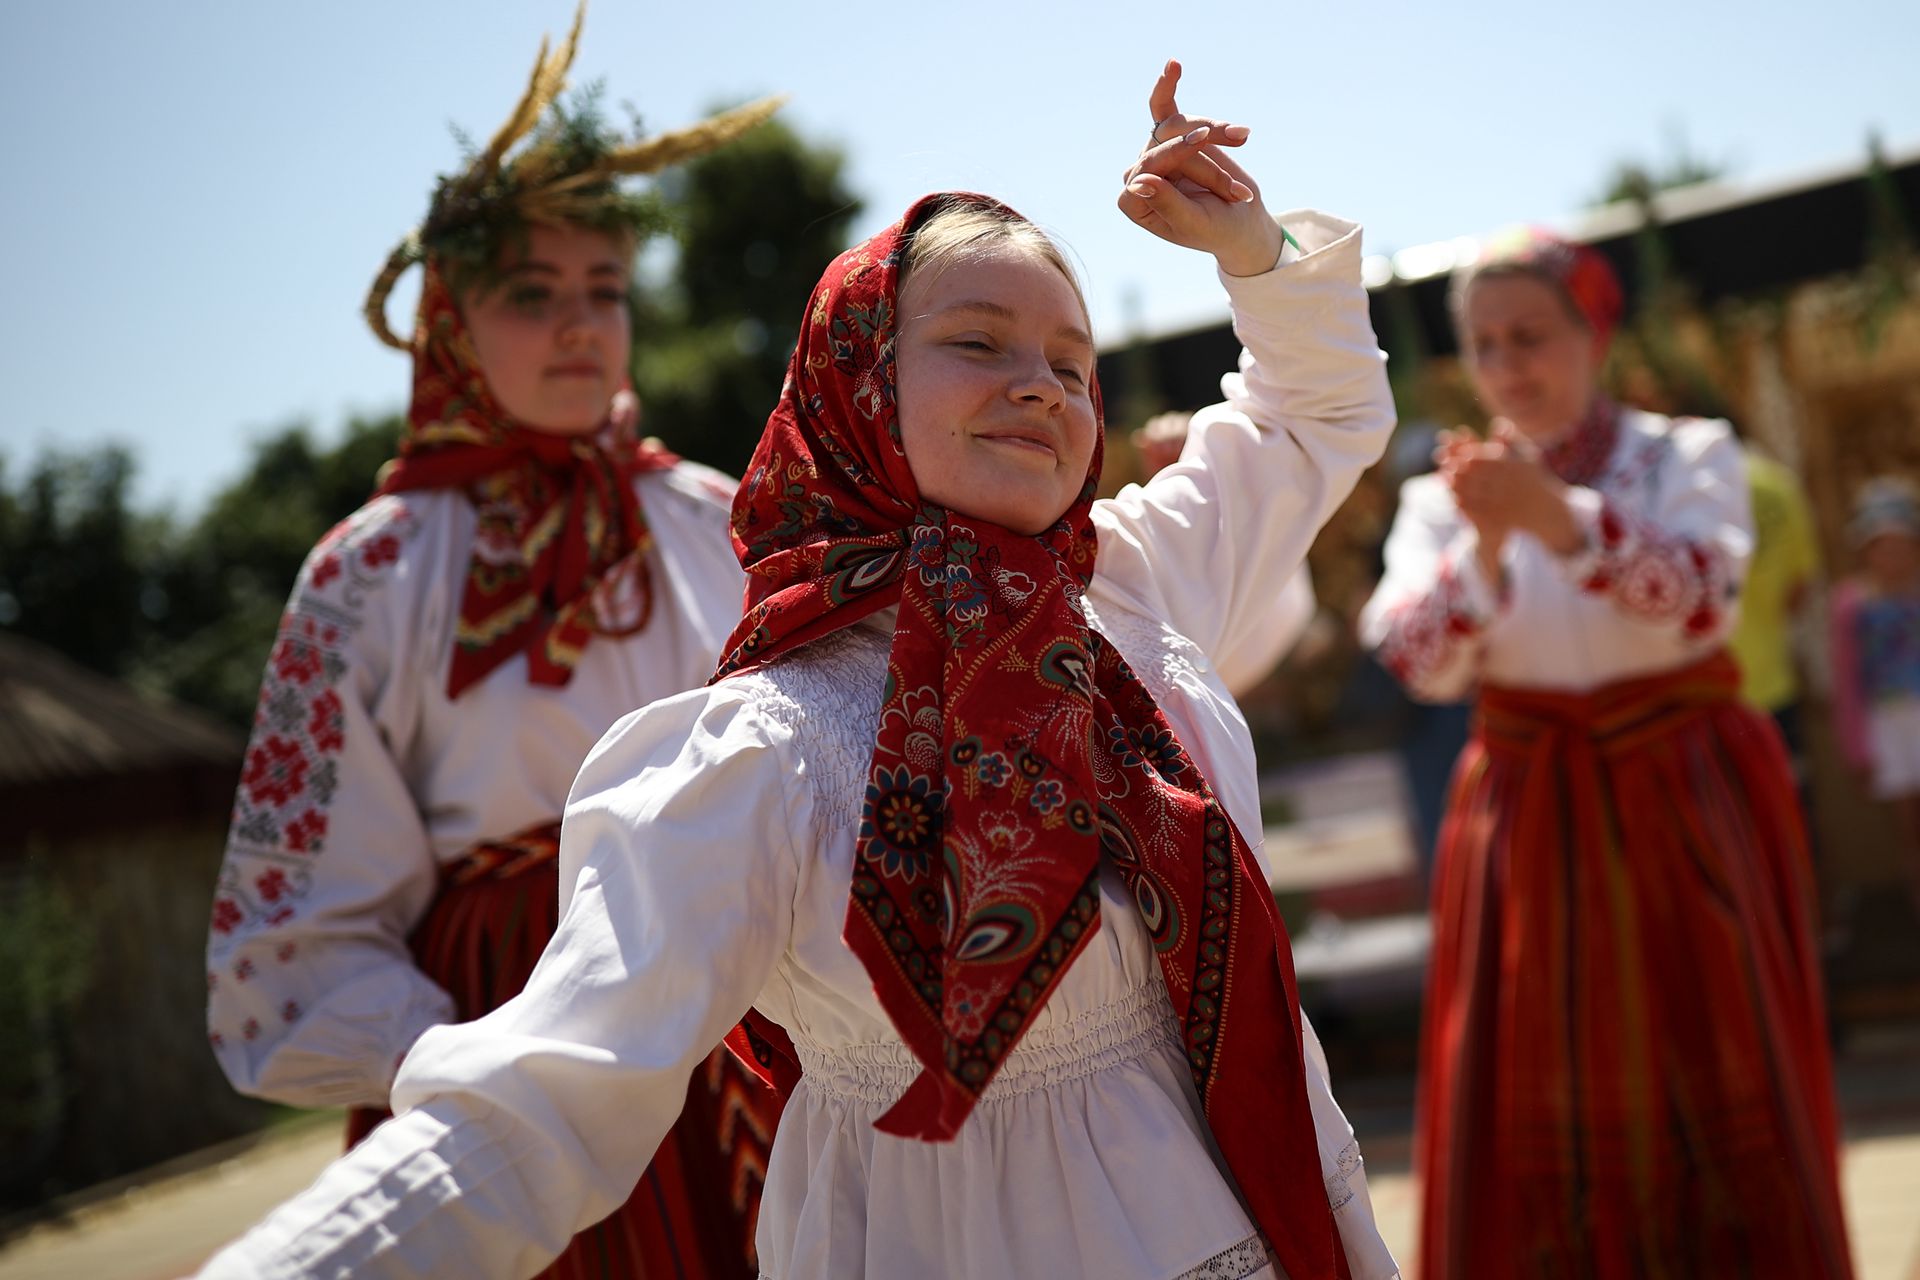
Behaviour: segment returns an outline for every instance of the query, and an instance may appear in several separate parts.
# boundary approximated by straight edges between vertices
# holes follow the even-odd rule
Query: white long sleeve
[[[1216,668],[1228,690],[1237,698],[1264,680],[1297,643],[1315,617],[1318,605],[1307,566],[1304,561],[1274,596],[1262,626],[1249,630],[1246,643],[1231,646]]]
[[[1235,332],[1244,345],[1240,371],[1222,379],[1226,402],[1194,414],[1182,458],[1143,486],[1130,486],[1093,509],[1101,543],[1097,571],[1104,590],[1191,638],[1218,669],[1243,672],[1272,657],[1272,634],[1287,624],[1287,587],[1321,526],[1384,447],[1396,418],[1360,275],[1361,233],[1357,225],[1320,213],[1296,210],[1279,216],[1307,252],[1256,278],[1221,276],[1233,304]]]
[[[415,504],[385,497],[371,503],[316,546],[300,572],[268,663],[213,908],[208,951],[210,1037],[219,1063],[240,1091],[299,1106],[384,1106],[397,1061],[424,1029],[454,1016],[453,1001],[413,965],[404,940],[435,892],[437,868],[422,816],[389,742],[411,738],[419,716],[416,634],[403,584],[423,527]]]
[[[562,924],[522,995],[475,1022],[434,1028],[411,1051],[392,1091],[402,1114],[325,1172],[317,1183],[208,1264],[208,1277],[393,1276],[515,1277],[533,1273],[580,1231],[622,1204],[680,1110],[691,1071],[755,1001],[789,943],[799,862],[793,839],[813,828],[811,791],[799,784],[785,733],[733,686],[724,685],[662,701],[616,726],[583,767],[562,830]]]
[[[434,898],[442,868],[478,844],[558,820],[580,761],[618,717],[648,701],[703,684],[739,612],[743,579],[728,536],[728,482],[706,468],[683,464],[642,478],[637,485],[653,536],[654,613],[642,632],[593,641],[566,686],[531,686],[518,656],[450,699],[445,688],[476,524],[472,503],[460,492],[419,492],[376,498],[321,541],[301,571],[269,662],[213,908],[208,947],[209,1031],[216,1057],[237,1089],[297,1106],[385,1106],[396,1063],[424,1029],[455,1017],[454,1002],[416,967],[406,941]]]

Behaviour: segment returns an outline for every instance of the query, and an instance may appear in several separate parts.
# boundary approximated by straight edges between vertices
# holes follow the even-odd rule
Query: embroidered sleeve
[[[1688,643],[1704,648],[1722,642],[1732,627],[1738,595],[1752,547],[1750,496],[1737,446],[1723,423],[1689,422],[1675,425],[1648,479],[1653,496],[1641,510],[1628,503],[1626,491],[1573,488],[1568,501],[1586,533],[1584,549],[1560,561],[1561,574],[1581,591],[1609,599],[1620,614],[1632,621],[1676,629]]]
[[[1714,545],[1669,533],[1649,520],[1630,514],[1602,497],[1584,517],[1589,543],[1568,570],[1584,593],[1608,595],[1620,611],[1641,621],[1677,625],[1690,639],[1717,639],[1726,629],[1726,612],[1735,595],[1727,557]]]
[[[1494,603],[1470,549],[1441,561],[1429,590],[1406,594],[1377,614],[1366,635],[1382,665],[1417,699],[1428,701],[1453,701],[1466,696],[1477,674],[1477,662],[1486,629],[1494,614]]]
[[[404,938],[429,903],[437,875],[418,808],[389,749],[374,703],[395,703],[394,621],[388,584],[417,526],[402,499],[373,502],[323,539],[303,566],[271,651],[236,796],[227,848],[213,903],[208,945],[209,1033],[216,1057],[238,1090],[298,1106],[384,1105],[398,1058],[425,1027],[452,1018],[451,1000],[413,967]]]
[[[1500,588],[1486,582],[1478,564],[1475,534],[1453,514],[1449,503],[1442,512],[1431,477],[1408,483],[1385,549],[1385,575],[1361,615],[1361,641],[1374,651],[1382,665],[1419,701],[1451,702],[1467,697],[1476,680],[1487,631],[1500,611]]]

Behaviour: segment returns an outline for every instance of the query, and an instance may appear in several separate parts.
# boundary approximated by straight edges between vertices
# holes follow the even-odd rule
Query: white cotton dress
[[[762,671],[668,699],[620,722],[589,758],[574,787],[562,840],[563,923],[523,996],[474,1023],[428,1031],[403,1064],[393,1095],[406,1111],[210,1265],[206,1276],[529,1275],[584,1225],[621,1203],[678,1111],[688,1075],[750,1004],[786,1028],[800,1053],[804,1075],[780,1122],[756,1236],[764,1275],[781,1280],[917,1277],[1273,1277],[1279,1274],[1208,1137],[1149,940],[1116,878],[1103,879],[1102,923],[953,1141],[935,1144],[881,1135],[871,1127],[918,1070],[876,1000],[866,970],[841,941],[862,791],[876,730],[891,620],[884,615],[815,643]],[[1359,228],[1304,211],[1283,217],[1307,252],[1260,277],[1226,280],[1247,357],[1224,382],[1228,402],[1198,414],[1181,463],[1095,507],[1101,549],[1088,599],[1090,619],[1139,673],[1257,852],[1261,828],[1252,744],[1218,668],[1266,647],[1287,583],[1320,525],[1386,443],[1393,412],[1359,277]],[[1324,1183],[1354,1276],[1367,1280],[1397,1274],[1374,1224],[1360,1157],[1309,1032],[1309,1084]],[[1009,843],[1033,839],[1026,818],[1008,810]]]

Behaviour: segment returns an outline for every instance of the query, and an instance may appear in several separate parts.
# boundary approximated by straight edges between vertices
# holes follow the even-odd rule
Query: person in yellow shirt
[[[1742,670],[1742,696],[1775,718],[1798,769],[1803,752],[1800,706],[1801,686],[1793,651],[1793,625],[1820,570],[1819,551],[1806,496],[1792,470],[1748,445],[1745,449],[1755,537],[1753,553],[1741,601],[1741,616],[1729,645]]]

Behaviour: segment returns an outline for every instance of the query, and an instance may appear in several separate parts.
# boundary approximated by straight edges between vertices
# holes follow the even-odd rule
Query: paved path
[[[290,1128],[228,1158],[75,1210],[66,1223],[40,1225],[0,1248],[0,1280],[168,1280],[186,1274],[227,1239],[306,1184],[339,1151],[339,1125],[332,1120]],[[1859,1280],[1920,1280],[1920,1123],[1852,1136],[1845,1148],[1844,1185]],[[1377,1218],[1397,1257],[1409,1258],[1415,1218],[1414,1185],[1405,1171],[1405,1141],[1380,1140],[1370,1181]]]
[[[343,1121],[331,1115],[295,1122],[206,1165],[75,1208],[65,1220],[39,1225],[0,1246],[0,1280],[167,1280],[192,1273],[219,1246],[304,1187],[341,1151]]]

